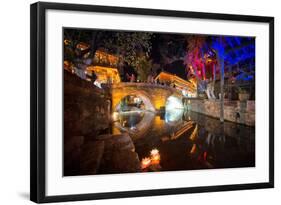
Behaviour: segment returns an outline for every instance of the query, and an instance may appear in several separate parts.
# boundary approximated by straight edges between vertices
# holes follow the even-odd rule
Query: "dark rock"
[[[140,161],[137,153],[134,152],[128,149],[125,149],[121,150],[115,150],[113,154],[112,163],[112,167],[114,171],[115,172],[119,173],[130,172],[137,172],[141,170],[140,165]]]
[[[96,137],[96,140],[107,140],[112,138],[114,136],[111,134],[103,134],[105,135],[100,135]]]
[[[79,163],[81,152],[81,148],[84,142],[84,137],[82,136],[71,136],[73,137],[68,137],[67,140],[64,141],[64,175],[74,175],[79,172]]]
[[[90,82],[81,79],[77,76],[65,71],[64,74],[64,133],[66,137],[77,135],[83,135],[83,136],[91,134],[107,128],[110,126],[110,119],[111,97],[110,93],[96,87]],[[100,112],[102,109],[102,113]]]
[[[105,143],[104,155],[103,156],[102,165],[104,173],[113,173],[132,172],[136,172],[140,171],[140,161],[138,155],[135,151],[135,147],[131,138],[128,134],[124,133],[125,134],[113,135],[101,135],[97,137],[97,141],[104,141]]]
[[[104,151],[104,145],[105,145],[104,141],[92,141],[88,142],[83,146],[80,161],[80,174],[85,175],[97,174],[101,161]]]

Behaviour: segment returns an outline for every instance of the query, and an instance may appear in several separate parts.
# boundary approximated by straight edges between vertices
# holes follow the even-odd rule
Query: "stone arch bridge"
[[[116,110],[117,107],[123,98],[129,95],[134,95],[140,98],[144,102],[145,108],[146,110],[155,111],[160,109],[160,108],[165,106],[166,104],[167,99],[171,96],[177,97],[181,101],[183,97],[180,91],[175,88],[164,85],[145,83],[119,83],[117,84],[112,84],[111,88],[112,100],[112,110]]]

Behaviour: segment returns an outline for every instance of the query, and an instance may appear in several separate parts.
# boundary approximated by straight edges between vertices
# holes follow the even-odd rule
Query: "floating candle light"
[[[159,164],[160,160],[160,156],[159,151],[160,150],[155,149],[151,150],[150,154],[151,156],[150,159],[151,157],[152,164]]]
[[[155,155],[159,154],[159,150],[158,149],[154,149],[153,150],[152,149],[150,153],[152,156]]]
[[[141,164],[141,168],[144,169],[150,166],[151,163],[151,159],[147,157],[146,157],[142,159]]]

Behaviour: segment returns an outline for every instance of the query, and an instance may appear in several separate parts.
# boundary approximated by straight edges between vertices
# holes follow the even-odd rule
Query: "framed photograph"
[[[31,5],[31,156],[30,196],[31,200],[38,203],[176,194],[266,188],[274,188],[274,18],[270,17],[164,10],[40,2]]]

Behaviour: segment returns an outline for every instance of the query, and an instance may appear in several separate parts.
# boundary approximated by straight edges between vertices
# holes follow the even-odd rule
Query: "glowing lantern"
[[[146,157],[142,159],[141,164],[141,168],[144,169],[150,166],[151,163],[151,159],[147,157]]]
[[[151,150],[150,154],[153,156],[154,155],[160,154],[158,153],[160,152],[156,149],[152,149],[154,150]]]
[[[142,159],[141,164],[141,168],[144,169],[145,169],[151,166],[152,165],[159,165],[160,161],[160,155],[158,150],[157,149],[153,149],[152,151],[151,149],[150,156],[151,157],[146,157]]]
[[[152,164],[159,164],[160,160],[160,155],[158,150],[156,149],[152,149],[154,150],[150,150],[152,151],[150,152]]]

